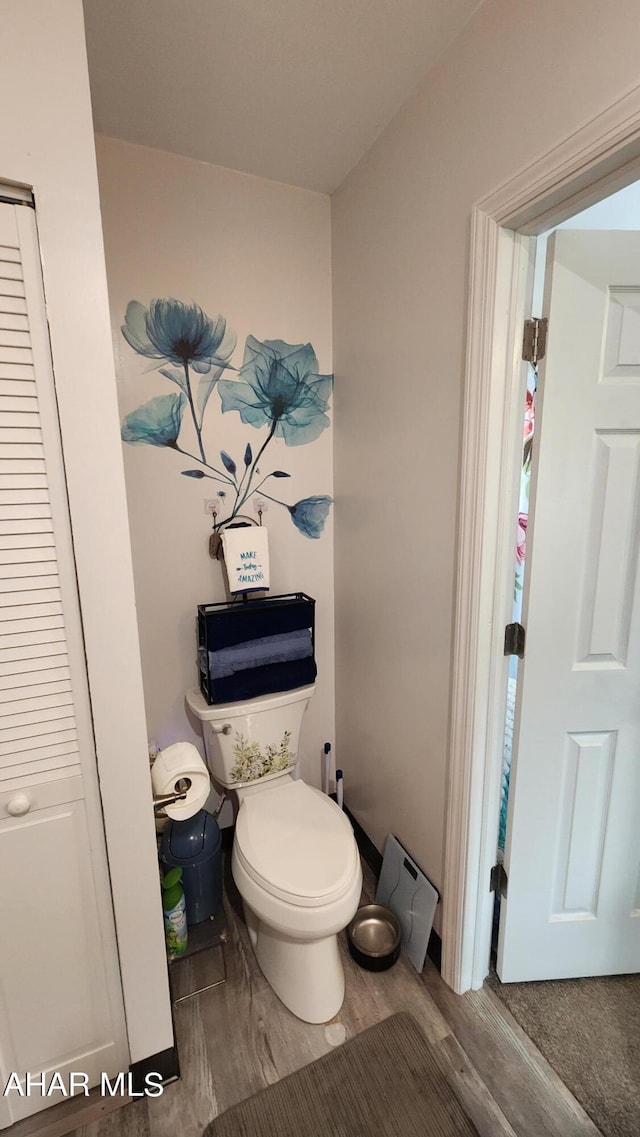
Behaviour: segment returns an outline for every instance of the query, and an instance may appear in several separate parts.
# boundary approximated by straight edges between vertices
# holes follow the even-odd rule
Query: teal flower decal
[[[235,335],[228,330],[225,318],[220,315],[210,319],[197,304],[188,304],[169,298],[152,300],[148,310],[135,299],[128,304],[122,329],[123,336],[136,352],[151,359],[173,363],[177,367],[191,366],[195,372],[205,373],[215,366],[226,365],[235,347]]]
[[[333,500],[325,495],[307,497],[292,505],[270,494],[266,488],[291,476],[286,470],[276,469],[261,475],[263,454],[276,437],[289,446],[315,441],[330,423],[328,414],[334,376],[319,374],[317,358],[311,344],[292,345],[280,340],[260,340],[248,335],[242,367],[236,380],[220,380],[225,369],[237,370],[230,362],[236,341],[223,316],[209,317],[198,305],[169,298],[152,300],[147,310],[137,299],[129,302],[121,332],[132,349],[154,363],[150,366],[181,389],[180,393],[158,396],[124,417],[120,434],[124,442],[172,448],[197,464],[181,471],[182,476],[196,481],[211,480],[224,487],[217,491],[222,517],[215,513],[214,531],[220,529],[244,511],[247,502],[257,494],[288,511],[297,530],[310,539],[320,538]],[[217,385],[220,393],[222,413],[237,410],[243,422],[257,429],[264,428],[266,436],[255,449],[249,442],[234,455],[218,448],[220,466],[213,464],[204,449],[203,422],[210,395]],[[186,439],[179,439],[187,406],[197,444],[197,454]],[[191,384],[198,375],[198,386]]]
[[[327,411],[333,384],[333,375],[318,375],[318,361],[311,345],[290,345],[280,340],[262,342],[250,335],[246,342],[244,361],[237,380],[221,380],[218,385],[223,412],[237,410],[243,422],[257,428],[266,425],[270,426],[270,437],[281,437],[287,445],[301,445],[315,440],[330,423]]]
[[[180,432],[186,400],[182,393],[156,397],[126,416],[122,422],[121,435],[123,441],[133,444],[147,444],[156,446],[176,448],[177,439]]]
[[[332,502],[332,498],[325,495],[304,498],[292,506],[288,506],[293,522],[297,529],[307,537],[316,539],[321,536]]]
[[[174,366],[160,368],[160,373],[181,388],[187,398],[197,439],[201,461],[206,462],[202,438],[202,423],[208,400],[224,369],[229,366],[229,359],[236,345],[236,335],[227,328],[226,319],[220,315],[211,320],[197,304],[187,304],[171,298],[152,300],[148,310],[136,299],[129,302],[121,330],[126,341],[139,354]],[[190,368],[201,376],[197,393],[192,390]]]

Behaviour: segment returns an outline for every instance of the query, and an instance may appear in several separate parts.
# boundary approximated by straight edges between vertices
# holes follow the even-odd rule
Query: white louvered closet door
[[[90,1086],[98,1083],[102,1070],[112,1075],[129,1065],[97,776],[78,597],[34,211],[27,206],[0,203],[0,876],[2,883],[0,954],[0,1082],[3,1088],[10,1073],[87,1072]],[[13,1094],[0,1098],[0,1127],[4,1127],[61,1099]]]

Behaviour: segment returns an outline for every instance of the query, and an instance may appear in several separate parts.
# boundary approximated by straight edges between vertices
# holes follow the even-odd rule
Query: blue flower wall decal
[[[122,437],[124,442],[169,447],[195,461],[202,468],[181,470],[184,476],[197,480],[207,478],[225,485],[218,493],[221,511],[229,511],[213,528],[219,529],[239,514],[246,503],[257,492],[287,510],[298,532],[314,540],[320,537],[333,499],[325,495],[308,497],[291,505],[268,494],[263,487],[271,478],[286,479],[292,475],[278,468],[262,477],[259,462],[274,437],[288,446],[312,443],[329,425],[329,403],[334,376],[319,374],[317,357],[311,344],[292,345],[280,340],[259,341],[251,335],[247,337],[243,363],[236,380],[220,379],[225,369],[235,370],[230,361],[237,341],[222,315],[211,319],[199,306],[169,298],[152,300],[148,309],[134,299],[128,304],[121,332],[129,345],[140,355],[152,360],[162,376],[179,387],[181,393],[156,397],[123,418]],[[221,468],[208,461],[203,438],[203,421],[210,395],[217,385],[223,413],[237,410],[243,423],[268,431],[256,453],[248,441],[240,464],[224,449],[219,449]],[[178,444],[185,409],[189,405],[200,456]],[[192,372],[200,377],[196,393],[192,388]]]
[[[316,539],[320,537],[332,502],[332,498],[324,495],[303,499],[292,506],[288,507],[294,524],[305,536]]]
[[[226,363],[235,348],[235,336],[227,334],[227,325],[224,317],[218,316],[212,321],[197,304],[186,304],[173,299],[154,299],[148,309],[135,300],[128,304],[122,329],[123,336],[134,350],[148,358],[169,362],[181,367],[188,365],[198,372],[208,372],[215,364]]]
[[[315,440],[331,421],[326,413],[333,384],[333,375],[318,375],[318,363],[312,345],[290,345],[280,340],[262,342],[249,335],[246,343],[244,360],[238,381],[222,380],[218,386],[223,412],[237,410],[243,422],[257,428],[269,425],[272,435],[283,438],[287,445],[299,445]]]
[[[121,436],[123,441],[133,444],[147,444],[162,447],[170,447],[175,448],[182,423],[182,417],[186,403],[184,395],[171,394],[156,397],[126,416],[122,423]]]
[[[197,304],[188,304],[169,298],[152,300],[148,310],[135,299],[128,304],[122,329],[122,334],[131,347],[139,354],[151,359],[173,364],[175,368],[160,368],[162,375],[180,386],[188,400],[202,461],[205,457],[201,434],[203,417],[207,402],[234,349],[236,344],[235,334],[227,328],[226,319],[220,315],[211,320]],[[197,396],[194,401],[189,368],[201,375]]]

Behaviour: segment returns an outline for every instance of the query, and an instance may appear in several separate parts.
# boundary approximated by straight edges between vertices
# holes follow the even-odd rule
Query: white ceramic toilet
[[[358,851],[349,820],[329,796],[291,776],[295,766],[302,717],[315,688],[308,686],[284,693],[264,696],[242,703],[209,705],[197,689],[187,692],[188,707],[201,720],[209,768],[218,785],[237,793],[239,801],[231,870],[242,899],[250,938],[263,974],[286,1007],[302,1020],[312,1023],[328,1022],[339,1010],[344,996],[344,977],[336,935],[351,921],[360,900],[362,877]]]

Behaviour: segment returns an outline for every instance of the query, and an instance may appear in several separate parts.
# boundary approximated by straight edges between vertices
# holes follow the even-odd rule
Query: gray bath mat
[[[477,1137],[477,1132],[453,1094],[430,1046],[413,1018],[401,1012],[370,1028],[315,1062],[263,1090],[219,1116],[204,1130],[204,1137],[378,1137]]]

